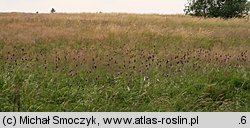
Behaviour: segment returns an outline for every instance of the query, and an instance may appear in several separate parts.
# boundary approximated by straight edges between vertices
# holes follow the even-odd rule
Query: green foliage
[[[235,18],[246,17],[244,16],[248,15],[249,9],[249,2],[246,0],[188,0],[188,3],[184,11],[185,11],[185,13],[190,15],[204,17],[214,17],[231,18]]]
[[[247,10],[249,13],[250,9],[250,1],[248,2],[247,3]]]

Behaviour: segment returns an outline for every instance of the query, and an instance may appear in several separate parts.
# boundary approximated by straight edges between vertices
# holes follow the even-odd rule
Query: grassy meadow
[[[111,111],[127,112],[134,111],[175,112],[200,111],[204,112],[225,111],[250,111],[250,21],[246,19],[233,19],[229,20],[217,19],[206,19],[177,15],[149,15],[127,14],[35,14],[10,13],[0,13],[0,111],[4,112],[17,111],[41,112],[45,111],[58,112],[86,111],[90,112]]]

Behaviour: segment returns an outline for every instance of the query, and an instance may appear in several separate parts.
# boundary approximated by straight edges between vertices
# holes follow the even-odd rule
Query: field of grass
[[[0,111],[34,111],[92,111],[96,112],[103,111],[120,111],[124,112],[137,111],[171,112],[190,111],[250,111],[250,21],[245,19],[233,19],[229,20],[215,19],[204,19],[178,15],[148,15],[126,14],[41,14],[1,13],[0,18]]]

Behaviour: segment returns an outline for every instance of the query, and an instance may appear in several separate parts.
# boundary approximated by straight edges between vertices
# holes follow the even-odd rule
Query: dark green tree
[[[53,13],[57,12],[56,11],[53,7],[50,12]]]
[[[250,10],[250,0],[247,4],[248,13]]]
[[[204,17],[217,17],[227,18],[246,17],[244,16],[248,15],[249,9],[250,9],[248,0],[187,0],[188,3],[187,4],[184,9],[185,13],[190,15]]]

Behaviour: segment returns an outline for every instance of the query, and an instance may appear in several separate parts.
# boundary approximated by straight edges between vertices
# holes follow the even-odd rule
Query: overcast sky
[[[58,12],[111,12],[117,12],[140,13],[150,13],[173,14],[178,14],[183,13],[184,6],[186,2],[186,0],[0,0],[0,12],[37,12],[35,11],[43,12],[49,12],[53,6],[56,10]]]

